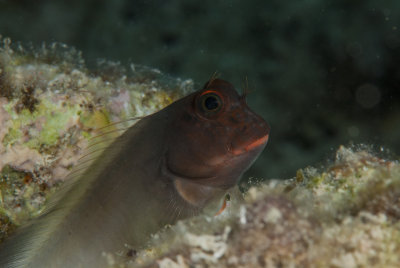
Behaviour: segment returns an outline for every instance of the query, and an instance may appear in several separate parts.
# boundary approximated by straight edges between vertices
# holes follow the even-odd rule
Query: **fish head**
[[[188,196],[194,195],[197,188],[206,193],[216,189],[224,190],[228,189],[236,184],[244,172],[248,169],[265,147],[269,137],[270,127],[263,118],[251,110],[247,105],[244,96],[240,96],[229,82],[219,79],[214,79],[206,83],[203,89],[196,92],[171,105],[174,110],[178,111],[169,130],[169,137],[165,163],[167,171],[177,178],[175,182],[181,195]],[[184,187],[190,185],[192,187]]]

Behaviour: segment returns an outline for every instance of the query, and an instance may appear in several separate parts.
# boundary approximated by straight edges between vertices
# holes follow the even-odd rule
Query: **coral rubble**
[[[222,219],[203,217],[188,220],[180,223],[163,234],[155,237],[151,251],[138,252],[136,259],[128,262],[127,267],[135,267],[143,262],[145,267],[280,267],[397,267],[400,262],[400,226],[399,222],[400,174],[400,166],[398,162],[385,160],[375,156],[364,146],[348,148],[342,146],[338,149],[335,160],[325,168],[319,170],[309,167],[298,171],[297,177],[289,181],[273,181],[251,188],[245,196],[246,201],[235,208],[231,207],[230,215]]]
[[[173,79],[161,74],[158,70],[132,65],[127,68],[111,62],[101,62],[95,71],[89,71],[85,66],[79,52],[62,44],[57,43],[37,49],[11,45],[11,40],[0,38],[2,44],[0,48],[0,168],[0,241],[19,225],[39,214],[49,193],[58,186],[81,156],[90,138],[97,133],[96,130],[113,122],[121,122],[107,131],[123,129],[134,123],[129,118],[146,115],[156,111],[182,96],[192,89],[192,80]]]

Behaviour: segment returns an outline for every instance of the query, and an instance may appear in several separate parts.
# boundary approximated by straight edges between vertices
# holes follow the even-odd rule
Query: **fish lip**
[[[238,156],[254,150],[259,149],[265,146],[266,145],[269,138],[269,134],[267,134],[263,136],[259,138],[258,138],[245,146],[237,149],[231,147],[234,147],[231,145],[229,149],[230,153],[235,156]]]

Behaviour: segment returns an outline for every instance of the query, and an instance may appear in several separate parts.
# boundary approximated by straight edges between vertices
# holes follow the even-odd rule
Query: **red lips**
[[[243,148],[236,148],[232,150],[232,153],[235,155],[239,155],[250,151],[261,146],[266,144],[268,140],[269,136],[269,134],[267,134],[255,140]]]

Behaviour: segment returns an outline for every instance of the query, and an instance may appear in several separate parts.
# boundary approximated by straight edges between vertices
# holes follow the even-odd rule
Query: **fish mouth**
[[[269,136],[269,134],[267,134],[257,139],[256,139],[243,147],[231,149],[231,153],[236,156],[252,151],[261,148],[263,148],[266,144],[268,140]]]

